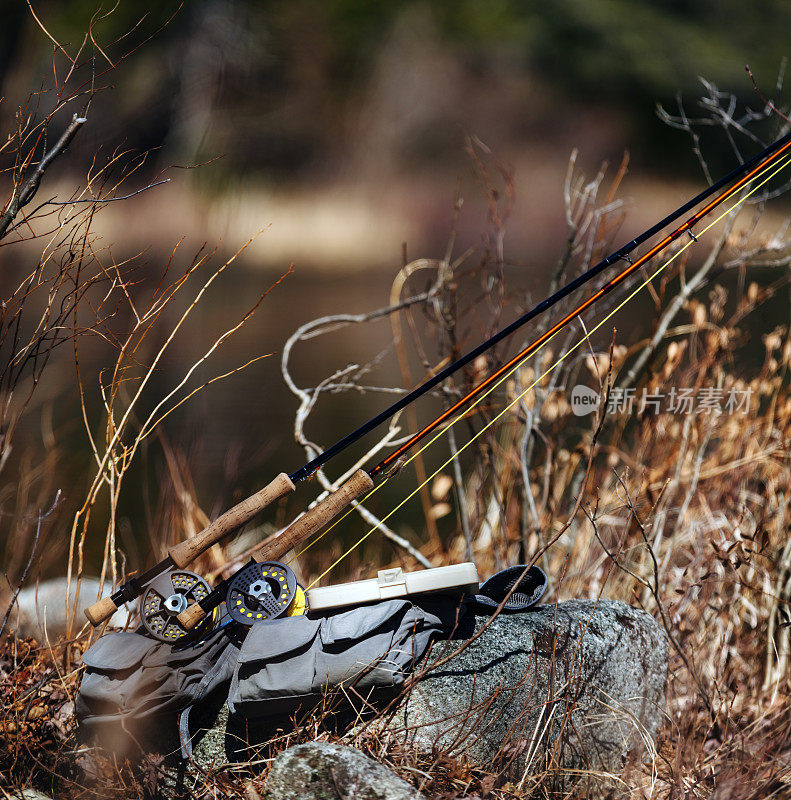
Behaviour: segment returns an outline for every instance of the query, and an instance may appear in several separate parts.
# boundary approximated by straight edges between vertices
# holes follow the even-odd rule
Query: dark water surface
[[[351,274],[298,269],[269,293],[253,317],[196,372],[189,383],[190,389],[265,352],[273,355],[228,378],[205,388],[168,418],[162,427],[168,444],[183,452],[200,507],[212,518],[267,483],[280,471],[293,472],[308,459],[292,436],[297,400],[284,384],[280,369],[280,356],[286,339],[298,326],[325,314],[361,314],[386,305],[395,267]],[[219,335],[232,326],[278,276],[243,264],[223,275],[196,310],[164,358],[149,387],[146,410],[170,390]],[[292,375],[300,387],[310,387],[351,363],[364,364],[377,360],[361,383],[392,387],[403,384],[393,351],[391,323],[386,320],[348,327],[296,346],[291,359]],[[63,490],[70,510],[83,499],[93,468],[77,400],[72,356],[64,347],[53,364],[37,410],[51,414],[60,454],[55,485]],[[132,569],[153,562],[150,541],[159,541],[165,532],[150,529],[162,488],[171,485],[156,435],[127,476],[119,508],[120,537]],[[323,396],[307,423],[306,434],[324,449],[395,400],[398,395],[356,391]],[[740,368],[756,370],[762,358],[761,334],[789,321],[789,297],[787,287],[743,325],[751,341],[739,352]],[[593,338],[602,348],[608,345],[616,326],[616,342],[628,344],[651,332],[652,307],[647,297],[631,304]],[[110,365],[112,354],[105,344],[97,341],[81,350],[81,368],[94,432],[101,436],[102,414],[96,385],[99,368]],[[462,348],[468,350],[483,338],[488,297],[473,279],[466,287],[478,315],[470,312],[458,321]],[[371,505],[378,513],[387,513],[417,486],[413,472],[405,469],[405,474],[390,482]],[[414,497],[388,524],[418,544],[424,531],[419,501]],[[88,572],[95,572],[101,560],[107,509],[99,504],[93,514],[87,554]],[[499,328],[525,309],[527,287],[523,270],[513,267],[506,272],[512,303],[503,316]],[[264,518],[281,521],[296,514],[318,493],[317,485],[302,485],[285,509],[270,509]],[[41,415],[30,413],[19,432],[20,450],[41,450]],[[414,319],[422,334],[427,357],[435,364],[438,351],[435,330],[418,311]],[[334,479],[365,449],[358,445],[331,462],[326,472]],[[337,532],[343,541],[352,541],[368,529],[353,514]],[[429,469],[442,463],[449,453],[444,437],[425,454]],[[419,423],[428,422],[440,407],[437,398],[420,401],[416,409]],[[64,515],[51,547],[62,552],[70,520]],[[162,321],[157,337],[174,325],[183,307],[175,304]],[[374,535],[367,545],[366,558],[375,563],[382,544]],[[416,382],[424,375],[418,359],[412,350],[412,378]],[[500,352],[505,356],[530,335],[528,329]],[[48,572],[63,572],[63,562],[49,559]],[[422,282],[413,284],[405,295],[425,287]],[[469,431],[459,429],[459,443],[465,442]],[[452,529],[452,514],[439,527]],[[141,359],[148,362],[153,354],[150,349]]]

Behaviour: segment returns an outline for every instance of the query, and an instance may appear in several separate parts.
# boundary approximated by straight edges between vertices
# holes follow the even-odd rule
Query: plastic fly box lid
[[[306,593],[309,611],[317,611],[427,593],[449,593],[468,594],[477,592],[479,585],[477,569],[473,563],[468,562],[459,564],[404,573],[401,568],[379,570],[377,578],[330,586],[309,589]]]

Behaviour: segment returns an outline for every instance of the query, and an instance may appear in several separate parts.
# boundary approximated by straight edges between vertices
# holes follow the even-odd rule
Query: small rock
[[[180,753],[174,752],[164,765],[158,789],[162,798],[172,798],[184,796],[191,797],[194,790],[203,781],[205,773],[222,769],[229,762],[226,752],[228,704],[224,702],[219,711],[214,707],[193,709],[192,714],[198,728],[197,741],[193,741],[194,749],[190,758],[182,761]]]
[[[341,798],[345,800],[423,800],[423,795],[391,771],[354,748],[337,744],[318,742],[311,742],[290,748],[275,758],[265,784],[265,800],[323,800]]]
[[[22,791],[20,796],[22,800],[52,800],[49,795],[46,795],[33,788],[27,788]]]
[[[568,788],[569,776],[583,773],[620,773],[627,754],[644,751],[646,742],[654,738],[662,722],[668,661],[668,641],[665,632],[650,615],[619,602],[574,600],[517,614],[502,614],[474,641],[443,665],[428,673],[417,685],[390,725],[395,734],[423,750],[442,749],[491,770],[506,769],[511,778],[529,788],[529,777],[549,770],[561,776],[556,783]],[[448,643],[437,643],[430,657],[435,660]],[[462,643],[451,642],[449,655]],[[488,620],[476,618],[476,630]]]
[[[203,734],[195,748],[192,757],[194,764],[201,770],[217,769],[228,763],[226,739],[226,730],[229,714],[228,704],[224,703],[216,717],[209,726],[201,731]]]
[[[43,641],[46,634],[51,641],[65,634],[71,607],[66,607],[67,580],[65,576],[56,578],[22,589],[17,596],[15,606],[11,613],[10,626],[21,637],[34,637]],[[79,599],[80,609],[76,618],[76,627],[80,628],[85,622],[81,609],[91,604],[99,597],[100,583],[97,578],[83,577],[81,581]],[[128,618],[128,611],[123,607],[114,613],[109,623],[111,627],[124,627]],[[70,601],[73,605],[76,588],[76,580],[72,580]],[[111,589],[111,585],[105,581],[104,589],[106,593]]]

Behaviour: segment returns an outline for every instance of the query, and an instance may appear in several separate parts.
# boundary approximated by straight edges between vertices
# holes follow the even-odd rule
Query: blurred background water
[[[701,189],[705,181],[686,136],[663,125],[655,113],[658,104],[677,114],[680,97],[691,116],[699,114],[700,76],[754,108],[763,108],[743,70],[749,62],[764,91],[772,97],[788,51],[790,2],[603,0],[428,2],[194,0],[188,4],[123,2],[93,29],[96,42],[114,64],[133,38],[139,45],[106,79],[112,85],[94,98],[84,130],[49,174],[44,192],[68,197],[94,163],[118,150],[151,153],[136,177],[141,187],[171,165],[201,167],[169,170],[171,182],[102,209],[93,226],[118,261],[145,250],[140,275],[157,276],[178,241],[181,267],[205,241],[227,257],[250,237],[262,232],[211,291],[156,373],[152,394],[158,397],[293,263],[294,272],[269,295],[253,318],[196,377],[196,383],[266,352],[274,355],[200,393],[162,426],[168,444],[186,453],[200,503],[211,518],[282,470],[295,470],[305,459],[292,434],[296,398],[284,386],[278,363],[283,344],[298,325],[325,314],[366,312],[384,305],[403,258],[441,258],[455,230],[454,255],[481,246],[487,211],[464,143],[473,136],[513,171],[516,199],[505,228],[505,273],[510,317],[543,294],[566,239],[562,187],[572,149],[579,148],[578,167],[592,176],[606,160],[612,177],[627,150],[631,160],[621,190],[629,211],[615,244],[627,239]],[[42,457],[50,428],[60,442],[54,481],[74,509],[91,475],[91,457],[77,402],[72,355],[63,349],[51,366],[18,435],[1,498],[7,515],[20,493],[14,474]],[[39,26],[24,2],[3,0],[0,33],[0,117],[5,132],[13,129],[16,109],[52,74],[52,45],[42,28],[75,51],[97,9],[91,0],[34,3]],[[386,321],[299,345],[291,358],[295,377],[307,387],[350,362],[365,363],[384,353],[370,380],[389,387],[402,384],[391,348],[392,332]],[[122,534],[132,567],[148,561],[146,497],[169,479],[161,453],[141,461],[121,500]],[[309,434],[319,445],[328,445],[393,399],[386,394],[330,396],[310,419]],[[7,295],[41,246],[0,248],[0,277]],[[734,165],[734,153],[721,130],[710,128],[700,142],[715,177]],[[84,374],[95,376],[112,354],[99,340],[82,352]],[[414,536],[420,526],[417,506],[394,526]],[[479,342],[484,330],[470,319],[462,343],[466,349]],[[638,311],[626,318],[630,326],[647,326],[647,316]],[[99,426],[101,408],[94,394],[89,410]],[[786,319],[787,304],[775,306],[778,322]],[[51,558],[47,571],[62,571],[62,564]],[[465,201],[454,222],[456,195]],[[88,560],[98,562],[99,539]],[[93,523],[101,529],[102,508]]]

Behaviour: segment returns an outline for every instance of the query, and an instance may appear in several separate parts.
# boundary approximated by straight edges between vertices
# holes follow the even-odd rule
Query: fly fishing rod
[[[473,388],[463,397],[410,438],[369,471],[359,470],[337,493],[347,492],[348,496],[356,496],[355,491],[364,492],[373,488],[373,478],[396,469],[409,450],[443,424],[450,423],[455,415],[498,383],[515,368],[573,320],[622,283],[631,275],[685,234],[696,240],[693,228],[697,223],[781,157],[791,146],[791,138],[786,144],[745,174],[742,178],[719,194],[636,260],[630,261],[626,267],[508,361]],[[247,565],[219,584],[210,594],[195,602],[176,617],[185,630],[191,630],[236,589],[235,601],[242,605],[240,586],[259,585],[261,569],[255,562]],[[282,534],[285,538],[282,547],[278,547],[279,536],[271,542],[265,554],[253,554],[254,562],[265,561],[275,550],[282,555],[303,539],[299,525],[302,517]],[[318,512],[322,525],[337,515]],[[335,504],[345,509],[349,502]],[[311,511],[319,511],[320,504]]]
[[[510,369],[526,358],[558,331],[625,280],[644,264],[685,233],[693,237],[692,226],[791,149],[791,137],[789,133],[697,195],[624,246],[620,248],[498,332],[427,380],[395,403],[289,475],[283,472],[261,490],[226,512],[195,536],[170,548],[166,558],[139,576],[130,578],[113,593],[85,609],[86,616],[94,627],[107,620],[119,606],[140,596],[148,586],[173,569],[183,569],[208,548],[245,524],[270,504],[295,489],[295,484],[311,476],[318,468],[480,355],[617,262],[626,260],[627,266],[567,315],[369,471],[359,470],[343,485],[301,516],[277,536],[260,547],[253,556],[256,561],[276,560],[311,535],[373,487],[373,478],[396,467],[407,451],[490,387]],[[185,609],[178,605],[169,610],[178,613],[179,622],[190,629],[213,607],[221,593],[217,590],[193,597],[197,602]],[[708,203],[634,262],[628,255],[636,248],[712,196]]]

